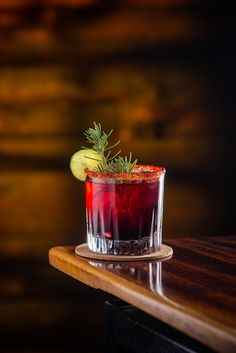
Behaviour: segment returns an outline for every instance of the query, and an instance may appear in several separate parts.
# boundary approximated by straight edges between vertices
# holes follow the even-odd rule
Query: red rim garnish
[[[166,171],[165,168],[151,165],[136,165],[133,169],[131,173],[128,174],[124,173],[116,173],[98,172],[92,171],[87,168],[85,170],[89,178],[106,179],[111,179],[121,181],[135,181],[150,180],[157,179],[162,175],[164,175]]]

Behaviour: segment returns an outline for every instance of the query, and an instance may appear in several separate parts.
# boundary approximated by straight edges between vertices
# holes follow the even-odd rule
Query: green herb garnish
[[[101,172],[120,173],[131,173],[133,169],[137,163],[137,158],[132,163],[132,155],[131,152],[128,158],[127,156],[123,157],[119,156],[121,150],[120,150],[112,156],[111,150],[121,142],[119,141],[114,144],[110,146],[108,140],[111,135],[113,131],[112,129],[108,134],[102,131],[101,124],[94,123],[94,128],[90,128],[84,133],[86,137],[88,143],[93,144],[92,149],[96,151],[100,156],[102,160],[97,160],[98,164],[96,170]],[[86,146],[81,148],[86,149]],[[94,158],[88,157],[90,159]]]

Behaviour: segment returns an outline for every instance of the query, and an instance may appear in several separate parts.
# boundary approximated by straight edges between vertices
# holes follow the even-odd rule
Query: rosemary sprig
[[[132,155],[130,151],[129,159],[127,156],[123,157],[120,156],[109,163],[110,171],[110,172],[117,173],[131,173],[133,168],[134,168],[137,163],[137,159],[135,159],[132,163]]]
[[[111,135],[113,131],[112,129],[108,134],[102,131],[101,124],[94,123],[94,128],[90,128],[84,133],[86,137],[88,143],[93,144],[92,148],[101,156],[101,160],[94,159],[99,162],[97,169],[97,171],[103,172],[118,173],[131,173],[132,170],[137,163],[137,160],[132,162],[132,155],[130,152],[129,159],[127,156],[123,157],[119,156],[121,150],[111,156],[111,150],[119,144],[120,140],[114,144],[110,146],[108,140]],[[87,148],[82,146],[85,150]],[[86,158],[93,159],[88,157]]]

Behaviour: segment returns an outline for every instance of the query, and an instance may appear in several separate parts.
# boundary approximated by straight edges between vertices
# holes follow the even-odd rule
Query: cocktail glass
[[[118,174],[97,172],[86,170],[87,175],[86,184],[86,208],[87,230],[87,241],[89,249],[98,253],[118,255],[139,255],[148,254],[160,249],[162,241],[163,198],[164,192],[164,183],[165,169],[161,167],[140,165],[136,165],[131,174]]]

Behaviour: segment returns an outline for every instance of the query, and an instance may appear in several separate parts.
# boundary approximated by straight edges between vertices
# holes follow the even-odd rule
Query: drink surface
[[[159,181],[150,182],[144,181],[140,183],[101,183],[88,180],[86,182],[86,200],[87,218],[89,230],[95,237],[101,237],[113,240],[135,240],[150,236],[157,227],[158,199]]]
[[[154,251],[160,249],[162,236],[163,193],[164,189],[164,181],[165,169],[160,167],[137,165],[130,174],[117,174],[96,172],[87,170],[86,189],[86,207],[87,229],[87,239],[89,250],[106,254],[123,255],[143,255]]]

